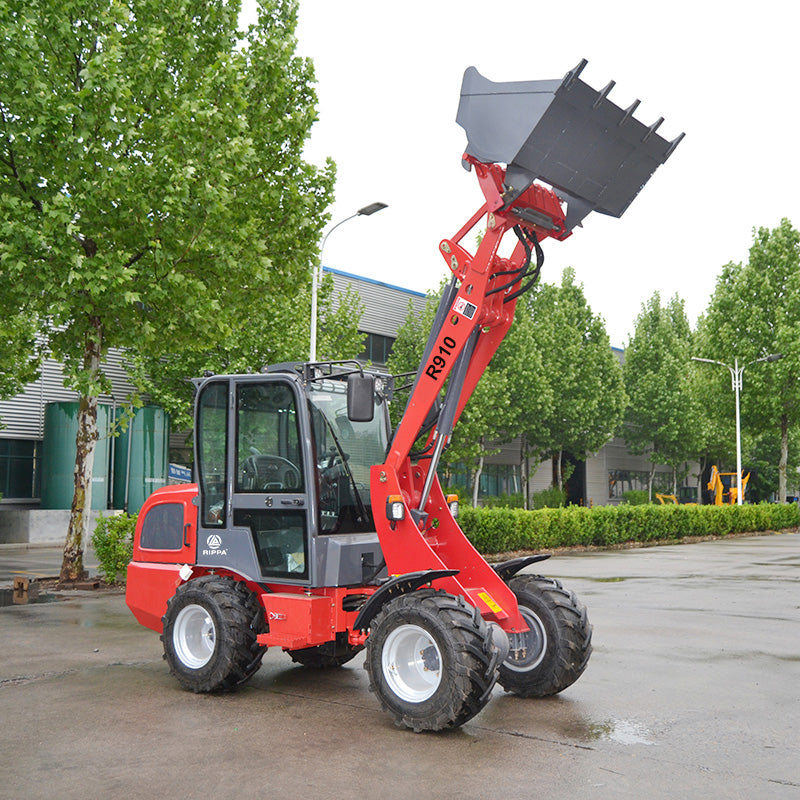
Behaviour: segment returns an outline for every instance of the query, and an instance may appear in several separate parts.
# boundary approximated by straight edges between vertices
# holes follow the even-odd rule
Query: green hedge
[[[125,513],[118,514],[106,517],[99,512],[94,533],[91,538],[92,546],[100,565],[100,571],[107,583],[115,583],[121,574],[123,583],[125,581],[127,567],[132,558],[133,548],[133,540],[137,519],[137,514],[129,515]]]
[[[535,550],[574,546],[606,546],[631,542],[647,542],[701,536],[786,529],[800,525],[800,510],[797,504],[762,504],[737,506],[641,505],[599,506],[592,509],[576,506],[528,511],[508,508],[460,508],[459,522],[467,537],[480,552],[487,554],[516,550]]]

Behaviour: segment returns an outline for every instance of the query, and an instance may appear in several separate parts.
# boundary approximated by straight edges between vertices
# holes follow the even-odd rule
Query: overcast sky
[[[589,63],[580,78],[597,90],[616,80],[610,99],[623,108],[640,98],[636,118],[649,125],[663,115],[659,134],[670,140],[685,130],[686,138],[619,220],[592,213],[565,243],[546,240],[543,280],[557,283],[565,266],[573,266],[593,310],[604,318],[612,345],[625,346],[642,305],[657,290],[665,300],[677,292],[684,300],[692,325],[706,307],[722,265],[747,259],[753,227],[775,227],[784,216],[800,227],[800,166],[798,126],[800,4],[771,0],[750,4],[680,0],[660,4],[629,0],[572,0],[568,3],[455,0],[301,0],[297,52],[314,60],[320,115],[305,153],[307,160],[321,165],[328,155],[337,163],[338,176],[331,225],[376,200],[390,206],[375,216],[352,219],[329,237],[323,256],[324,265],[419,291],[433,290],[448,271],[437,249],[440,239],[452,236],[483,202],[476,180],[459,163],[467,140],[455,120],[463,71],[471,65],[493,81],[560,79],[584,57]]]

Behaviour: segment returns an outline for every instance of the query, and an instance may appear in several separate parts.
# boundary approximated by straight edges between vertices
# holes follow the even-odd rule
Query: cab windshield
[[[345,381],[330,380],[310,383],[308,389],[315,440],[320,492],[320,508],[319,531],[323,533],[348,533],[374,530],[370,503],[369,482],[371,465],[384,462],[389,440],[389,426],[385,400],[378,391],[375,396],[375,412],[371,422],[351,422],[347,414],[347,386]]]

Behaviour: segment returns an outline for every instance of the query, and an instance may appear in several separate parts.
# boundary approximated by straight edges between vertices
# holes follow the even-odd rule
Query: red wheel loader
[[[522,697],[548,696],[568,688],[583,673],[591,652],[591,629],[584,606],[557,581],[522,570],[548,556],[532,556],[490,566],[469,542],[458,525],[456,502],[444,495],[435,470],[474,387],[512,323],[517,298],[534,284],[543,263],[542,239],[563,240],[591,210],[619,217],[680,140],[667,141],[633,117],[636,104],[623,111],[607,98],[613,83],[598,93],[579,78],[584,61],[561,80],[493,84],[471,68],[465,73],[457,119],[468,139],[463,165],[475,172],[485,200],[479,209],[439,250],[453,276],[445,290],[401,422],[392,432],[387,409],[394,396],[393,379],[354,362],[271,365],[260,374],[215,375],[196,381],[194,484],[158,489],[141,508],[127,580],[127,603],[139,622],[161,634],[166,662],[180,685],[197,693],[230,690],[248,680],[258,669],[267,647],[280,648],[299,664],[319,668],[341,666],[363,650],[371,689],[397,724],[418,731],[457,727],[476,715],[488,701],[496,683]],[[481,222],[486,230],[474,255],[462,243],[465,235]],[[510,257],[499,256],[500,242],[511,231],[518,239]]]

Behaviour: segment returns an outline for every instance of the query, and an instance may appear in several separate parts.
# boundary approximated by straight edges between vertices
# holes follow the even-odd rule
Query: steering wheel
[[[245,489],[252,491],[288,491],[299,490],[302,484],[302,478],[299,469],[290,461],[282,457],[269,455],[251,455],[244,462],[242,468],[243,478],[242,482]]]

